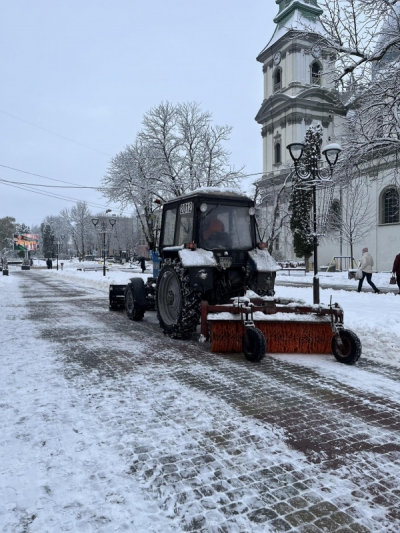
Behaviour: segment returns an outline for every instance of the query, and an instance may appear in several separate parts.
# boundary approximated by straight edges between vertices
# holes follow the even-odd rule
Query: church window
[[[273,78],[274,88],[274,92],[280,91],[282,87],[282,70],[281,68],[277,68],[274,73]]]
[[[399,198],[399,191],[394,187],[389,187],[384,190],[381,195],[381,223],[384,224],[399,223],[400,220],[399,215],[399,209],[400,205]]]
[[[275,164],[281,163],[281,145],[280,143],[276,143],[274,148],[275,152]]]
[[[321,85],[321,77],[322,71],[321,67],[319,63],[315,61],[315,62],[312,63],[311,68],[311,84],[316,85]]]

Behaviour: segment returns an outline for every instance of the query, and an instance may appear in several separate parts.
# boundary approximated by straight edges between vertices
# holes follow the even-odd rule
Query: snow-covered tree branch
[[[138,134],[133,144],[129,145],[112,159],[108,170],[103,180],[102,192],[110,201],[117,202],[123,207],[133,205],[138,214],[144,235],[148,242],[155,242],[154,227],[152,223],[156,206],[153,201],[158,198],[163,201],[176,197],[202,186],[237,186],[243,170],[236,170],[229,165],[229,153],[223,145],[229,138],[232,129],[227,126],[216,126],[211,123],[211,114],[201,110],[199,104],[192,102],[173,105],[169,101],[147,111],[143,119],[143,128]]]

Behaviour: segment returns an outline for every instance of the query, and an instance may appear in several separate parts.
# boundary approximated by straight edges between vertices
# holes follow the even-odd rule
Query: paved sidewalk
[[[20,293],[13,292],[0,319],[9,320],[17,331],[32,331],[36,338],[9,341],[14,351],[2,355],[2,439],[0,449],[3,509],[0,513],[0,530],[5,533],[75,531],[108,533],[112,531],[229,533],[289,532],[294,533],[398,533],[400,528],[400,370],[363,359],[354,368],[338,364],[331,356],[320,356],[321,365],[316,368],[278,357],[267,357],[259,364],[249,364],[241,354],[210,354],[206,344],[172,340],[163,335],[152,312],[140,324],[129,321],[123,312],[109,312],[104,293],[37,272],[20,273]],[[367,383],[380,379],[381,392],[368,390]],[[26,480],[15,493],[16,479]]]
[[[312,287],[312,280],[306,280],[299,276],[292,276],[292,280],[288,275],[286,278],[280,277],[275,280],[275,285],[303,287]],[[346,285],[328,283],[320,280],[320,288],[324,289],[343,290],[351,292],[357,291],[357,282],[355,282],[354,287]],[[378,287],[382,294],[398,294],[399,290],[397,286],[386,288]],[[362,290],[362,292],[368,292],[373,293],[372,288],[368,284],[364,283]]]

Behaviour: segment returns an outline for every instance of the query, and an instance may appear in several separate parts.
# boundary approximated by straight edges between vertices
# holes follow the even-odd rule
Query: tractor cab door
[[[174,246],[179,246],[184,245],[193,241],[194,215],[195,214],[194,201],[190,202],[187,202],[165,208],[163,222],[163,227],[161,235],[161,239],[160,248]]]
[[[195,210],[193,201],[191,202],[187,202],[180,204],[178,212],[177,228],[175,241],[175,245],[179,246],[182,245],[187,244],[193,241],[194,215]]]

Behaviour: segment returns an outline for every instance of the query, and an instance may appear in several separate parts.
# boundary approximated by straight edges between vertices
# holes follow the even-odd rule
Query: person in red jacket
[[[399,293],[398,293],[400,296],[400,253],[396,255],[393,266],[392,271],[395,276],[396,274],[397,284],[399,288]]]

